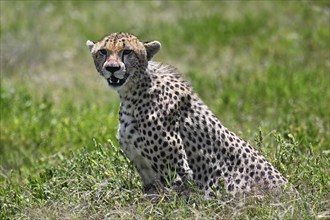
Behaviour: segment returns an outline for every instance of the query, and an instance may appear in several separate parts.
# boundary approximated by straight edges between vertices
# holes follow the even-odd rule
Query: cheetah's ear
[[[150,60],[151,60],[152,57],[159,51],[161,47],[161,43],[157,41],[151,41],[149,42],[144,42],[144,45],[146,49],[147,55],[147,59]]]
[[[89,48],[89,49],[91,53],[93,48],[95,44],[95,43],[89,40],[87,40],[86,44]]]

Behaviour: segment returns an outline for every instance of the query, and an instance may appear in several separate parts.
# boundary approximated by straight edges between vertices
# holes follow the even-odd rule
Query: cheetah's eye
[[[133,50],[125,49],[127,50],[123,50],[122,54],[124,55],[122,56],[130,54]]]
[[[99,54],[103,56],[107,54],[107,53],[106,49],[101,49],[97,52],[99,52]]]

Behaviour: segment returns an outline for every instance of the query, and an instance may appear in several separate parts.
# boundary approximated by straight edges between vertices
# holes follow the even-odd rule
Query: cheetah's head
[[[111,88],[118,89],[128,82],[130,78],[138,74],[146,69],[149,61],[160,49],[161,45],[158,41],[152,41],[143,43],[138,40],[138,38],[131,34],[127,33],[123,33],[114,33],[107,36],[97,42],[93,42],[89,40],[86,43],[90,50],[97,70],[107,81]]]

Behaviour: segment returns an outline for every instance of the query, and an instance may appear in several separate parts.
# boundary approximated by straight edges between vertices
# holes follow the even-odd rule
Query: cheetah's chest
[[[130,158],[134,158],[138,152],[138,150],[134,145],[134,141],[136,141],[138,137],[138,131],[136,125],[136,123],[134,117],[124,113],[120,115],[120,122],[119,129],[118,134],[119,132],[119,139],[120,145],[121,147],[128,156]]]
[[[137,169],[141,175],[145,185],[149,184],[155,181],[155,179],[158,179],[158,175],[155,173],[151,167],[150,161],[147,160],[147,158],[143,157],[141,152],[142,152],[144,145],[144,141],[139,132],[137,122],[135,117],[122,111],[120,114],[119,138],[119,142],[122,149],[130,160],[132,161]]]

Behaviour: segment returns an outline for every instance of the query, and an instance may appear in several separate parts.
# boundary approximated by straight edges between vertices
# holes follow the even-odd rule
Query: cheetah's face
[[[134,35],[123,33],[114,33],[95,43],[88,40],[86,43],[89,48],[94,60],[97,71],[106,79],[111,88],[118,89],[125,85],[129,80],[132,77],[138,74],[140,70],[144,71],[147,68],[148,62],[154,54],[158,52],[160,48],[160,43],[156,41],[145,43],[140,42]]]

